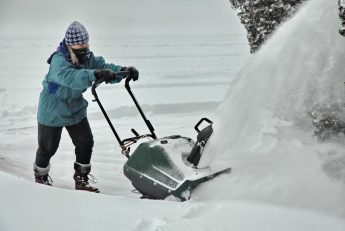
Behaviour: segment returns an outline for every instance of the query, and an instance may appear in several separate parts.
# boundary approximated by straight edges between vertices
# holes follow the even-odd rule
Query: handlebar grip
[[[129,71],[118,71],[120,72],[115,72],[115,75],[119,77],[122,77],[127,78],[129,75]]]
[[[97,94],[95,89],[101,84],[105,81],[102,79],[97,79],[92,85],[91,90],[92,94],[96,97],[97,97]],[[115,72],[115,74],[118,78],[119,77],[127,78],[126,81],[127,83],[128,75],[129,77],[129,72],[127,71],[118,71],[120,72]]]

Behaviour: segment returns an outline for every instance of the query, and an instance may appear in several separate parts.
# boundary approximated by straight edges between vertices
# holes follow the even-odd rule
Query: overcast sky
[[[243,29],[228,0],[111,0],[61,0],[57,1],[37,0],[0,0],[0,36],[26,35],[27,36],[55,36],[59,35],[66,30],[71,21],[77,20],[82,22],[92,34],[104,35],[125,33],[166,34],[182,33],[193,34],[218,33],[243,33]]]

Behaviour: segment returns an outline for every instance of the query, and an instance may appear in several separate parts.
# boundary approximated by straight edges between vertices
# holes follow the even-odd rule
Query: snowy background
[[[136,1],[132,0],[108,1],[62,1],[51,3],[41,0],[6,0],[0,2],[0,77],[2,81],[0,88],[0,180],[0,230],[59,230],[63,229],[92,230],[274,230],[345,230],[345,151],[343,137],[321,144],[315,140],[308,112],[316,105],[339,101],[344,97],[343,79],[344,41],[338,34],[337,1],[314,0],[304,6],[292,20],[282,26],[257,55],[249,56],[245,32],[227,0],[196,0],[182,1],[158,0]],[[89,31],[91,49],[108,61],[118,64],[136,66],[140,71],[140,80],[132,85],[132,89],[154,127],[159,137],[176,134],[195,138],[194,125],[200,118],[206,116],[215,121],[215,132],[206,150],[207,155],[232,167],[232,174],[222,176],[195,189],[189,202],[139,200],[139,195],[131,192],[133,188],[121,172],[125,160],[108,126],[89,91],[85,95],[89,102],[89,119],[94,133],[95,145],[92,161],[94,174],[99,180],[100,194],[73,191],[73,145],[64,131],[59,150],[52,160],[51,176],[55,187],[47,187],[33,183],[32,165],[37,147],[36,114],[41,82],[48,69],[47,58],[63,38],[65,30],[73,19],[81,21]],[[119,131],[121,137],[132,136],[129,129],[134,128],[141,133],[147,132],[121,83],[99,87],[99,95]]]

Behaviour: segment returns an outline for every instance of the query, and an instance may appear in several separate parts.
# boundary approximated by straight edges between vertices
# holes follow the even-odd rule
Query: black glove
[[[117,77],[115,73],[115,72],[112,71],[108,69],[96,69],[94,72],[95,77],[97,80],[102,79],[107,83],[108,83],[116,79]]]
[[[133,79],[133,81],[137,81],[139,77],[139,72],[136,68],[131,66],[132,67],[128,67],[127,70],[129,73],[129,77]]]

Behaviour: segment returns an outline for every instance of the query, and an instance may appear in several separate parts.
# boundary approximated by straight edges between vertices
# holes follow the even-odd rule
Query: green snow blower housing
[[[122,153],[128,158],[123,168],[124,175],[130,180],[135,189],[142,194],[142,198],[159,199],[164,199],[170,196],[174,197],[181,201],[190,199],[192,189],[200,184],[213,178],[218,175],[226,172],[230,172],[231,168],[222,166],[213,167],[198,168],[205,146],[213,131],[212,126],[212,121],[206,118],[202,118],[194,127],[198,134],[195,142],[190,138],[177,135],[160,138],[156,137],[153,126],[149,120],[147,120],[141,108],[131,90],[129,85],[130,79],[127,72],[117,72],[116,75],[126,77],[125,86],[149,130],[151,134],[140,135],[134,129],[130,129],[136,136],[121,140],[110,120],[99,99],[96,92],[96,88],[104,81],[100,80],[95,81],[92,87],[92,92],[116,138],[122,149]],[[147,137],[153,140],[141,143],[130,156],[130,146],[139,140]],[[200,130],[199,127],[203,122],[207,122],[208,126]]]
[[[162,138],[149,142],[141,143],[124,165],[124,173],[130,180],[135,188],[142,193],[144,197],[155,199],[164,199],[171,195],[182,201],[189,199],[191,195],[191,190],[201,183],[205,182],[222,173],[231,170],[228,168],[224,168],[210,169],[212,168],[199,169],[189,162],[188,162],[187,158],[192,149],[195,144],[190,138],[178,136],[171,136]]]

